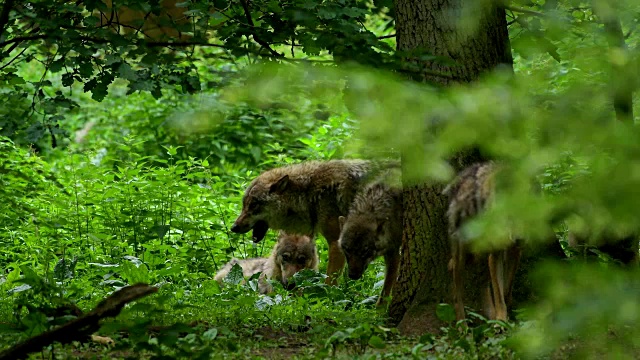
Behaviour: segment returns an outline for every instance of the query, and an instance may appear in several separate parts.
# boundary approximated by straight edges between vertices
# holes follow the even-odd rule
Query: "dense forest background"
[[[104,321],[96,334],[112,338],[116,344],[105,345],[85,341],[49,346],[31,358],[290,358],[407,358],[638,357],[639,281],[635,268],[623,267],[597,247],[599,241],[637,233],[640,227],[637,215],[640,143],[635,125],[640,1],[515,0],[500,6],[506,17],[514,71],[498,67],[475,79],[455,79],[455,73],[425,70],[425,62],[455,67],[455,61],[427,49],[399,50],[396,43],[396,6],[407,2],[382,0],[204,1],[4,1],[0,3],[0,340],[0,351],[78,316],[62,308],[89,311],[108,295],[129,284],[144,283],[159,287],[158,293],[126,306],[116,318]],[[274,295],[258,295],[256,278],[244,283],[236,272],[222,289],[212,278],[218,269],[233,257],[268,256],[276,238],[273,230],[260,245],[228,230],[240,211],[242,194],[249,182],[265,169],[301,161],[346,158],[402,158],[404,181],[444,183],[454,176],[451,156],[472,146],[503,162],[506,172],[494,207],[467,228],[470,235],[492,245],[510,231],[520,233],[534,245],[557,240],[566,256],[527,269],[534,293],[516,308],[511,322],[488,321],[472,310],[468,320],[457,323],[446,300],[436,308],[439,331],[399,331],[397,315],[374,306],[383,283],[384,263],[379,258],[359,282],[343,277],[337,287],[324,285],[327,243],[317,240],[321,272],[305,271],[295,276],[299,297],[277,286]],[[415,4],[440,5],[450,33],[463,39],[478,30],[475,18],[491,1],[419,1]],[[568,229],[592,241],[575,249],[567,246]]]

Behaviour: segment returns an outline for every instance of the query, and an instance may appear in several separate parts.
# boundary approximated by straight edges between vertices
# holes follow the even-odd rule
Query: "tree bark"
[[[416,60],[406,59],[411,63],[425,69],[424,73],[414,75],[414,80],[435,82],[444,86],[474,81],[482,74],[502,66],[512,70],[513,65],[505,12],[495,1],[453,0],[395,0],[397,47],[400,52],[422,51],[452,60],[453,64],[431,61],[426,61],[416,64]],[[447,267],[450,255],[446,215],[447,200],[442,194],[443,184],[405,184],[404,196],[404,228],[401,266],[389,310],[391,321],[398,325],[401,332],[408,334],[417,334],[436,331],[443,325],[436,317],[435,307],[442,302],[451,303],[451,276]],[[466,265],[465,292],[465,305],[479,310],[482,306],[480,300],[488,282],[487,266],[485,262]],[[470,150],[459,154],[450,162],[457,171],[475,162],[484,160],[477,151]],[[525,273],[521,267],[514,284],[514,296],[527,295]],[[449,73],[447,78],[432,76],[433,72]],[[551,251],[562,251],[556,241]],[[461,22],[469,14],[473,15],[468,23]],[[523,258],[525,269],[531,259]]]

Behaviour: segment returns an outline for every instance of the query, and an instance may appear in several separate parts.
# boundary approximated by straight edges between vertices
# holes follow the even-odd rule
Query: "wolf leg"
[[[266,274],[264,273],[263,272],[259,278],[258,283],[259,294],[268,294],[273,292],[273,286],[268,282],[268,278]]]
[[[495,319],[506,321],[507,319],[507,310],[504,295],[504,259],[505,251],[499,251],[497,252],[492,252],[489,256],[488,261],[491,280],[491,285],[493,292],[493,300],[495,311]]]
[[[376,305],[381,306],[386,304],[386,300],[391,293],[393,286],[397,279],[399,267],[400,257],[399,251],[395,249],[396,250],[384,256],[385,262],[385,276],[384,283],[381,295],[378,300]]]
[[[338,217],[332,217],[321,223],[320,231],[327,241],[328,243],[328,251],[327,278],[324,282],[329,285],[337,285],[339,276],[346,262],[346,259],[339,246],[338,242],[340,235],[340,227]]]
[[[340,248],[337,241],[329,241],[329,249],[327,269],[327,273],[328,277],[325,282],[329,285],[337,285],[339,276],[343,268],[346,261],[345,257]]]
[[[463,300],[463,286],[464,264],[464,256],[462,246],[457,243],[452,245],[452,255],[448,267],[452,274],[453,280],[452,289],[453,287],[453,302],[457,320],[461,320],[465,318],[465,314]]]
[[[505,295],[505,304],[511,304],[512,300],[512,294],[515,277],[520,260],[522,252],[522,250],[519,244],[514,244],[507,249],[505,261],[506,265],[506,275],[507,281]]]

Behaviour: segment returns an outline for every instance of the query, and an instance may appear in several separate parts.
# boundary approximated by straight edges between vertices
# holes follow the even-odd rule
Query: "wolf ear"
[[[272,193],[280,193],[284,191],[287,187],[289,183],[289,177],[288,175],[284,175],[278,180],[270,186],[269,192]]]
[[[346,218],[343,216],[339,216],[338,221],[339,219],[339,228],[341,232],[343,228],[346,221]]]

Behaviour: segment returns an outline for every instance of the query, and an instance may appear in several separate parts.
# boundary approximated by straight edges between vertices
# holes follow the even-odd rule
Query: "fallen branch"
[[[100,302],[94,310],[74,319],[59,327],[45,332],[31,338],[6,350],[0,354],[0,360],[19,359],[24,359],[31,353],[41,351],[42,348],[55,342],[64,344],[79,340],[89,338],[91,334],[99,329],[100,325],[100,320],[107,317],[114,317],[118,315],[126,303],[128,303],[157,292],[159,288],[140,283],[134,285],[125,287],[115,292]]]

